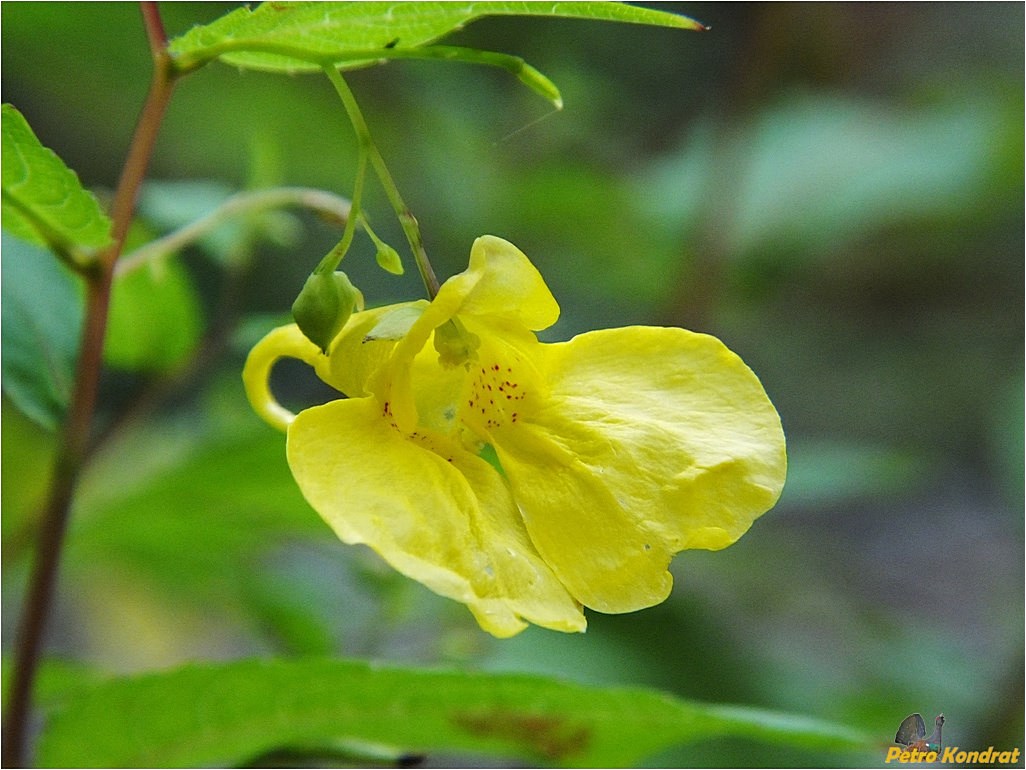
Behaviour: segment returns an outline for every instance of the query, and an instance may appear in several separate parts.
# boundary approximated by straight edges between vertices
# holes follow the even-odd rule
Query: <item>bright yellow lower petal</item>
[[[585,623],[579,605],[573,600],[534,549],[518,517],[510,492],[499,473],[484,461],[448,444],[431,443],[431,437],[408,439],[389,424],[375,398],[337,401],[301,412],[289,428],[287,450],[290,467],[306,499],[346,543],[367,543],[395,568],[439,593],[467,604],[484,629],[497,636],[510,636],[525,628],[525,621],[564,631],[583,630]]]
[[[721,549],[737,540],[778,498],[786,475],[785,443],[779,418],[757,378],[742,361],[715,338],[672,328],[632,327],[583,334],[567,343],[546,346],[541,364],[551,390],[545,406],[523,417],[518,425],[495,433],[494,441],[534,544],[574,596],[585,605],[606,612],[627,612],[662,601],[671,588],[666,567],[673,553],[686,548]]]
[[[656,532],[651,531],[629,507],[629,501],[620,500],[593,468],[564,442],[571,426],[554,424],[543,427],[526,422],[521,429],[508,431],[496,445],[497,454],[509,479],[529,535],[539,552],[573,596],[584,605],[608,613],[627,612],[658,604],[668,596],[673,581],[666,569],[673,554]],[[578,430],[576,437],[594,443],[603,442],[602,436]]]
[[[586,623],[580,604],[573,599],[551,569],[538,554],[525,529],[507,484],[499,473],[485,460],[465,452],[457,455],[453,464],[467,481],[477,500],[478,507],[472,520],[481,547],[487,553],[495,571],[497,603],[503,604],[516,614],[537,625],[565,632],[585,631]],[[489,628],[481,617],[497,610],[490,605],[472,606],[483,628]]]

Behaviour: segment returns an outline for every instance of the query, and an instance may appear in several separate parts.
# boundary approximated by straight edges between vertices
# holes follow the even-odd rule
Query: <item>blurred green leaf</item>
[[[112,366],[130,370],[167,370],[183,362],[195,348],[202,330],[199,302],[185,269],[174,259],[154,260],[127,271],[116,273],[112,291],[110,311],[104,354],[106,362]]]
[[[702,25],[684,16],[611,2],[472,2],[468,3],[428,2],[389,3],[383,2],[286,3],[262,3],[255,10],[240,8],[208,25],[198,26],[171,42],[170,51],[186,68],[219,57],[227,63],[246,68],[274,71],[316,71],[320,69],[318,62],[368,64],[368,57],[383,58],[391,51],[413,49],[430,43],[480,17],[500,15],[523,15],[578,18],[648,24],[685,29],[703,29]],[[299,58],[262,51],[292,48]]]
[[[236,191],[226,184],[209,180],[147,181],[142,187],[138,207],[139,216],[162,234],[185,226],[207,215],[225,202]],[[200,238],[197,243],[211,256],[223,259],[243,236],[243,226],[239,221],[228,220]]]
[[[78,178],[55,153],[41,144],[20,112],[10,104],[3,104],[2,111],[2,207],[3,226],[14,234],[35,244],[47,246],[80,266],[88,264],[94,259],[94,252],[110,243],[110,221],[93,195],[83,188]]]
[[[245,602],[250,611],[267,635],[291,655],[330,655],[336,651],[337,641],[324,617],[311,607],[310,592],[302,590],[296,580],[290,580],[279,574],[261,572],[252,575],[243,587]]]
[[[236,763],[278,750],[313,750],[355,743],[397,747],[407,751],[455,750],[523,757],[568,766],[629,766],[669,745],[730,735],[813,748],[848,750],[862,746],[867,739],[847,727],[806,718],[739,707],[713,706],[680,700],[655,691],[629,688],[597,688],[545,678],[377,667],[365,663],[318,659],[314,660],[267,660],[190,666],[167,672],[108,681],[69,699],[49,720],[38,747],[42,766],[197,766]]]
[[[297,554],[328,547],[332,568],[342,546],[302,498],[287,468],[282,437],[263,426],[247,408],[246,420],[228,419],[228,424],[211,426],[206,418],[193,414],[188,419],[141,424],[112,438],[94,458],[83,479],[76,511],[68,536],[64,569],[81,607],[99,595],[104,611],[122,601],[130,608],[141,607],[144,627],[153,627],[152,619],[165,616],[176,631],[186,625],[184,617],[193,612],[219,622],[241,623],[277,649],[306,654],[320,654],[338,647],[330,627],[340,611],[335,603],[313,598],[320,588],[295,570]],[[131,629],[131,617],[119,606],[116,619],[100,623]],[[219,401],[211,405],[220,420],[237,406]],[[95,610],[83,618],[81,632],[86,634],[97,620]],[[231,378],[235,396],[244,401],[237,375]],[[169,651],[182,641],[161,636]],[[347,613],[356,599],[348,594],[345,604]]]
[[[855,500],[904,493],[908,494],[928,478],[929,463],[927,458],[889,447],[880,447],[852,442],[800,440],[789,443],[788,454],[788,478],[784,494],[786,502],[791,505],[812,506],[834,505]]]
[[[682,217],[700,231],[703,221],[717,221],[723,250],[739,262],[780,259],[793,264],[811,253],[833,257],[837,248],[890,226],[919,221],[943,222],[952,218],[970,218],[988,187],[996,141],[1004,137],[1000,114],[992,103],[956,104],[895,110],[886,104],[823,94],[787,97],[765,107],[751,122],[726,135],[709,122],[696,127],[684,153],[660,164],[638,179],[637,202],[658,222],[678,227]]]
[[[996,130],[995,115],[966,110],[962,106],[901,112],[885,111],[872,104],[840,99],[820,98],[783,103],[762,116],[749,148],[750,180],[738,203],[741,215],[734,235],[740,251],[754,249],[763,239],[828,246],[845,236],[850,237],[896,222],[955,214],[968,207],[983,181],[989,147],[988,136]]]
[[[80,663],[53,658],[49,658],[41,662],[34,685],[33,696],[37,704],[42,708],[46,709],[54,707],[80,688],[87,688],[110,678],[110,675]],[[2,662],[2,682],[4,703],[8,702],[8,692],[11,684],[12,660],[5,657]]]
[[[49,487],[53,469],[56,441],[55,433],[44,431],[4,397],[0,422],[0,453],[4,461],[0,464],[0,510],[4,511],[0,518],[5,566],[14,565],[25,547],[31,543],[35,528],[35,521]]]
[[[126,263],[167,255],[195,244],[222,266],[245,264],[251,257],[257,243],[264,240],[282,247],[294,247],[301,230],[299,219],[283,207],[303,207],[312,209],[327,218],[344,218],[342,211],[348,212],[348,202],[329,193],[317,190],[281,187],[256,189],[242,192],[210,180],[149,182],[143,187],[139,208],[140,218],[166,235],[125,255]]]
[[[4,233],[2,241],[3,258],[0,262],[2,274],[0,312],[2,316],[2,374],[3,390],[25,415],[44,427],[54,429],[63,417],[72,391],[83,317],[82,298],[74,278],[48,251]]]
[[[124,438],[96,459],[82,490],[79,515],[72,524],[67,550],[69,570],[121,569],[179,599],[198,603],[222,601],[226,595],[238,595],[238,587],[248,581],[262,554],[290,538],[330,537],[329,531],[303,500],[285,464],[283,441],[279,435],[263,429],[254,419],[253,424],[259,432],[238,430],[231,437],[219,436],[207,440],[195,435],[195,426],[187,421],[178,428],[165,424]]]

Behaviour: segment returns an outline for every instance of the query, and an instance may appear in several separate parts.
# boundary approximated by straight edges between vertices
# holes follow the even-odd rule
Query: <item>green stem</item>
[[[387,244],[376,233],[372,228],[366,216],[361,214],[360,222],[365,232],[378,250],[388,249]]]
[[[503,53],[455,46],[433,45],[410,48],[382,48],[362,50],[344,50],[314,53],[303,47],[279,42],[237,38],[219,42],[204,49],[183,54],[175,60],[183,72],[192,71],[226,54],[248,52],[276,54],[324,68],[337,66],[344,63],[350,67],[401,59],[455,61],[499,68],[508,72],[559,109],[563,104],[559,91],[552,81],[520,57]]]
[[[415,48],[372,48],[365,50],[341,50],[315,53],[302,46],[263,40],[248,40],[243,37],[221,41],[203,49],[183,54],[174,63],[184,72],[191,72],[229,53],[272,53],[305,63],[310,67],[335,68],[343,64],[353,67],[404,59],[449,62],[460,62],[488,67],[496,67],[509,73],[522,83],[561,110],[564,103],[554,82],[519,57],[508,53],[449,45],[428,45]]]
[[[114,266],[122,250],[132,217],[137,196],[176,80],[166,49],[166,38],[156,3],[145,2],[141,4],[144,24],[154,60],[154,70],[149,91],[134,133],[112,206],[113,244],[100,256],[100,269],[88,277],[85,321],[73,392],[58,447],[55,472],[41,520],[36,553],[24,607],[17,628],[10,688],[3,721],[2,766],[25,767],[27,727],[32,704],[32,691],[54,590],[71,503],[80,473],[87,455],[100,374]]]
[[[319,189],[300,187],[278,187],[261,190],[241,192],[231,196],[210,213],[158,239],[152,241],[119,259],[115,271],[116,275],[131,272],[149,262],[158,260],[176,252],[195,242],[231,218],[240,215],[272,209],[291,207],[302,207],[324,215],[340,223],[346,223],[350,217],[350,203],[339,196]]]
[[[340,241],[321,261],[315,269],[317,273],[329,273],[335,271],[348,250],[355,235],[357,225],[361,218],[360,210],[367,165],[367,150],[361,143],[358,159],[354,188],[349,215]]]
[[[395,212],[409,244],[429,298],[433,299],[437,294],[440,287],[425,250],[417,221],[403,200],[382,156],[374,143],[367,125],[353,94],[337,70],[332,66],[325,65],[324,70],[340,97],[356,133],[361,146],[361,155],[365,150],[383,188]]]

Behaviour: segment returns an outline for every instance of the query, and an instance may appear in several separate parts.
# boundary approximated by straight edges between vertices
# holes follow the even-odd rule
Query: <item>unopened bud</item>
[[[390,273],[397,275],[402,275],[404,270],[400,256],[396,250],[386,244],[380,244],[376,254],[376,260],[380,267]]]
[[[359,291],[350,281],[344,272],[338,271],[330,273],[312,273],[292,306],[292,314],[301,331],[326,354],[330,343],[346,323],[356,307],[362,307],[363,299]]]

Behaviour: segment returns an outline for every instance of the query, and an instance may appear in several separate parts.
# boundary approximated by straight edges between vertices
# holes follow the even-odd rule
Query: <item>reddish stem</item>
[[[17,632],[10,692],[4,716],[2,740],[2,765],[8,768],[25,766],[28,721],[32,704],[32,691],[41,651],[46,623],[53,600],[54,590],[71,503],[79,476],[88,452],[100,374],[114,266],[121,253],[134,211],[136,201],[175,82],[175,73],[166,49],[167,41],[156,3],[141,3],[142,16],[154,61],[154,70],[149,91],[136,127],[112,205],[113,243],[101,256],[98,269],[89,275],[84,326],[73,391],[57,454],[55,473],[46,506],[42,514],[36,553],[25,603]]]

